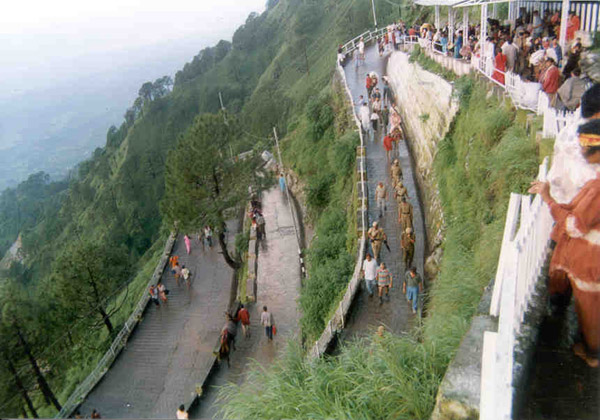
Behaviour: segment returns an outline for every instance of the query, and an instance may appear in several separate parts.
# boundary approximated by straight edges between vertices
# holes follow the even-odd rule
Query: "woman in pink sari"
[[[184,235],[184,240],[188,256],[191,252],[191,242],[189,237],[186,233],[186,235]]]

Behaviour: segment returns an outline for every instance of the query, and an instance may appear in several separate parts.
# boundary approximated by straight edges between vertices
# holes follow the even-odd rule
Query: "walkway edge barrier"
[[[98,363],[96,367],[73,392],[64,404],[62,408],[55,418],[69,418],[75,410],[103,377],[126,344],[129,337],[137,324],[141,321],[143,313],[150,299],[148,288],[158,280],[163,273],[176,240],[177,232],[172,232],[166,242],[164,250],[159,262],[150,280],[144,289],[141,297],[134,310],[113,342],[110,347]]]
[[[346,291],[337,308],[320,337],[315,343],[309,355],[313,359],[318,358],[325,353],[331,342],[339,331],[343,330],[348,312],[359,288],[362,262],[365,256],[367,223],[367,211],[366,207],[368,204],[365,178],[366,170],[366,155],[364,159],[360,159],[360,183],[359,198],[361,218],[359,226],[362,231],[357,254],[357,259],[353,275],[347,287]],[[338,61],[336,69],[344,85],[352,111],[353,118],[360,137],[360,148],[366,152],[363,135],[360,122],[353,108],[353,98],[347,82],[343,68]]]
[[[482,358],[480,413],[480,420],[512,419],[513,397],[516,392],[514,380],[519,368],[515,356],[515,348],[521,336],[526,314],[531,303],[534,299],[537,284],[544,279],[543,268],[550,254],[550,234],[554,224],[549,208],[539,196],[523,195],[513,193],[510,198],[505,225],[505,229],[490,308],[490,315],[499,319],[497,331],[485,331]],[[546,181],[548,169],[548,156],[540,165],[537,180]]]

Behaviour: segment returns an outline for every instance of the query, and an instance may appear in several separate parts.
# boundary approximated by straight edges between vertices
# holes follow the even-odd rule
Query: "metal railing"
[[[515,344],[521,332],[525,314],[531,301],[537,284],[542,276],[542,270],[550,251],[550,235],[553,225],[553,220],[548,207],[538,194],[532,200],[530,195],[511,194],[490,309],[490,315],[498,318],[498,332],[485,331],[484,335],[481,380],[480,419],[510,419],[512,415],[513,385]],[[538,180],[546,181],[548,160],[547,156],[539,169]]]
[[[144,289],[141,297],[132,313],[117,336],[113,341],[110,347],[100,360],[95,368],[74,391],[63,405],[62,408],[55,418],[66,418],[72,415],[74,411],[84,400],[88,394],[100,380],[108,370],[122,349],[124,348],[128,338],[138,322],[142,319],[142,315],[150,299],[148,289],[151,285],[156,283],[158,278],[162,275],[176,239],[176,233],[173,231],[167,240],[164,251],[151,279]]]
[[[357,49],[361,38],[362,38],[364,43],[366,44],[374,39],[378,39],[382,36],[387,32],[387,27],[372,30],[368,30],[349,41],[345,43],[342,47],[342,53],[345,55],[352,52]]]
[[[367,224],[367,210],[368,202],[365,179],[366,169],[366,151],[363,134],[360,121],[354,111],[353,104],[353,97],[347,82],[343,68],[338,61],[337,70],[342,80],[347,95],[351,105],[353,118],[359,133],[361,150],[365,153],[360,158],[360,174],[359,203],[361,214],[360,225],[362,233],[358,248],[357,259],[353,275],[341,300],[336,310],[320,337],[315,343],[309,354],[313,358],[318,358],[326,351],[336,332],[344,328],[345,322],[348,312],[360,285],[361,276],[362,262],[365,256]]]

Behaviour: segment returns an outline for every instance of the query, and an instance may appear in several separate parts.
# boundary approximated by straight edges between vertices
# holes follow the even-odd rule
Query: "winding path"
[[[390,173],[382,143],[383,132],[380,128],[374,140],[366,140],[367,156],[367,169],[369,201],[369,226],[378,219],[378,212],[374,195],[377,183],[382,180],[390,193],[387,209],[380,223],[387,235],[391,252],[382,247],[381,257],[391,271],[394,281],[394,287],[390,293],[392,299],[380,306],[377,298],[369,298],[364,287],[356,296],[342,339],[369,333],[379,325],[383,325],[395,333],[407,332],[413,324],[415,318],[407,301],[402,293],[402,283],[405,271],[400,244],[401,229],[397,219],[397,204],[392,194],[392,186]],[[413,173],[413,167],[406,141],[401,141],[397,149],[393,151],[395,157],[399,158],[403,173],[403,182],[408,190],[409,200],[413,207],[413,224],[416,236],[416,244],[413,264],[417,267],[418,272],[422,275],[425,247],[425,233],[422,210]],[[379,76],[380,81],[386,70],[387,56],[380,57],[375,46],[369,46],[365,52],[365,64],[357,67],[353,61],[346,64],[345,71],[347,82],[355,100],[361,95],[367,96],[365,84],[366,74],[374,70]],[[381,82],[378,87],[383,91]]]
[[[301,284],[300,270],[297,251],[298,247],[293,224],[291,212],[284,195],[275,187],[262,194],[263,213],[266,223],[266,240],[259,243],[257,286],[257,303],[247,305],[251,316],[251,337],[246,339],[242,336],[240,327],[236,341],[237,350],[231,354],[231,368],[223,365],[209,378],[204,395],[190,412],[190,418],[220,419],[216,400],[219,386],[232,382],[240,384],[244,381],[247,368],[254,361],[266,367],[284,348],[289,338],[293,338],[297,333],[300,314],[298,309],[296,300],[299,295]],[[259,325],[262,305],[267,305],[274,317],[278,332],[272,343],[267,341],[263,327]]]
[[[88,415],[96,408],[104,418],[173,418],[177,407],[189,399],[197,384],[211,367],[214,359],[212,352],[224,322],[224,312],[229,304],[234,271],[226,265],[217,244],[203,251],[197,239],[192,239],[192,253],[187,255],[183,238],[179,236],[173,249],[173,254],[179,255],[180,264],[188,266],[193,274],[193,284],[189,291],[184,285],[177,287],[171,270],[164,270],[162,281],[170,291],[168,303],[157,307],[150,303],[144,314],[144,318],[137,327],[123,350],[100,383],[96,386],[79,409],[83,415]],[[229,222],[228,243],[233,242],[237,228],[237,222]]]

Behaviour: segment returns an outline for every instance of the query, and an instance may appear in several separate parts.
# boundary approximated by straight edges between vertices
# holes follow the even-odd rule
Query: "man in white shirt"
[[[371,124],[370,121],[370,110],[365,100],[361,105],[358,114],[362,127],[364,136],[368,136],[370,129]]]
[[[378,265],[375,259],[373,259],[371,255],[367,252],[366,258],[363,262],[362,269],[362,273],[365,280],[366,286],[370,297],[373,297],[375,284]]]
[[[501,48],[504,55],[506,55],[507,60],[506,65],[506,71],[514,72],[515,67],[517,60],[518,53],[518,49],[509,37],[504,43]]]
[[[359,65],[364,64],[365,56],[365,44],[363,38],[361,37],[358,44],[357,49],[358,47],[357,65]]]
[[[273,315],[269,312],[268,311],[267,306],[263,306],[263,311],[261,314],[261,323],[265,328],[265,332],[267,337],[269,341],[273,341],[273,330],[274,324]]]

